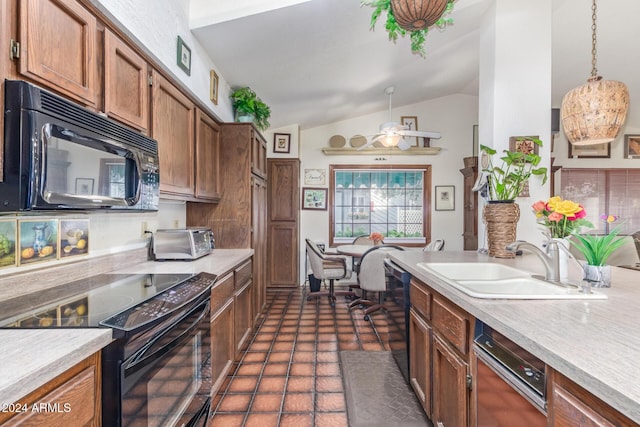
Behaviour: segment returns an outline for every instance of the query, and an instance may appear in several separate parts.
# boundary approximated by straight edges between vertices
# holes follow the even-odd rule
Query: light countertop
[[[0,389],[0,405],[16,403],[26,395],[54,378],[92,354],[100,350],[111,342],[112,338],[111,330],[98,328],[78,329],[8,329],[0,330]],[[202,272],[220,275],[230,270],[250,257],[253,253],[253,249],[216,249],[213,253],[195,261],[157,262],[146,262],[120,270],[113,271],[119,273],[183,273],[196,274]]]
[[[399,265],[481,321],[487,324],[539,358],[554,369],[572,380],[635,421],[640,423],[640,371],[637,364],[640,357],[640,317],[637,312],[640,305],[640,272],[622,268],[612,267],[612,288],[594,289],[608,296],[607,300],[494,300],[469,297],[449,285],[442,279],[417,266],[418,262],[496,262],[538,274],[544,272],[542,264],[535,256],[527,253],[514,259],[498,259],[474,252],[431,252],[405,251],[393,253],[390,257]]]

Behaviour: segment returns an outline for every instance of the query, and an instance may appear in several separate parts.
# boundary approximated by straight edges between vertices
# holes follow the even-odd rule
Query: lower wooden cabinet
[[[639,426],[629,419],[598,398],[559,373],[552,371],[551,396],[548,425],[558,427],[571,427],[575,426],[586,427]]]
[[[412,309],[410,310],[409,331],[409,335],[411,338],[410,353],[409,357],[410,363],[410,383],[415,392],[427,415],[431,418],[432,413],[431,404],[431,390],[432,386],[431,373],[431,352],[432,332],[431,327]]]
[[[27,410],[23,412],[0,412],[0,422],[2,426],[67,427],[101,426],[101,398],[100,353],[98,352],[73,367],[28,395],[17,403],[26,405]]]
[[[234,299],[228,299],[219,310],[212,314],[211,323],[211,359],[212,381],[213,385],[212,390],[214,394],[217,392],[229,371],[232,365],[235,355],[234,318]]]
[[[410,351],[409,357],[410,363],[409,371],[410,383],[423,407],[434,426],[465,427],[474,424],[471,416],[470,359],[470,327],[473,323],[473,317],[420,281],[412,278],[410,286],[411,304],[409,325]]]
[[[234,299],[235,309],[234,320],[235,344],[236,354],[241,350],[246,341],[251,329],[253,320],[252,311],[252,283],[250,282],[236,292]]]

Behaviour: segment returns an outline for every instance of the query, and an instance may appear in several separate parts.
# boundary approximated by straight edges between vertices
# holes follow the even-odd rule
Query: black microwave
[[[48,91],[23,81],[5,80],[4,139],[4,173],[0,188],[0,211],[8,212],[48,210],[97,210],[157,211],[159,202],[159,165],[157,141],[103,116],[88,110]]]

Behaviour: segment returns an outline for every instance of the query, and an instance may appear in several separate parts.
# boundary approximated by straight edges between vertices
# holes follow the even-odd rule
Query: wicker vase
[[[512,201],[491,201],[484,207],[483,214],[483,219],[486,225],[488,245],[488,254],[493,257],[502,258],[514,258],[516,254],[505,249],[506,245],[516,240],[516,236],[517,224],[520,216],[520,212],[518,204]]]
[[[391,7],[396,21],[400,27],[408,31],[413,31],[422,30],[436,23],[445,11],[448,0],[391,0]]]

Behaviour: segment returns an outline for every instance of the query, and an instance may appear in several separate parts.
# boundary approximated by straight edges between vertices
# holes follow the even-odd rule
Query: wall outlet
[[[179,220],[175,219],[173,222],[173,228],[175,229],[179,228]]]
[[[147,236],[148,238],[147,233],[149,230],[147,221],[142,221],[141,224],[141,237],[146,238]]]

